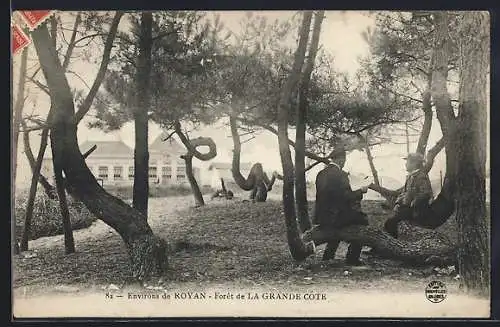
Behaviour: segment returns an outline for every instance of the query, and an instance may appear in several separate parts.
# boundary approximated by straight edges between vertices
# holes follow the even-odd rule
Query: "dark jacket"
[[[401,193],[398,197],[397,204],[401,204],[407,206],[415,206],[428,205],[430,200],[433,198],[433,193],[431,185],[430,180],[427,173],[421,170],[416,170],[408,175],[406,180],[405,185]]]
[[[348,174],[342,170],[336,165],[329,165],[317,174],[316,181],[316,197],[314,223],[322,226],[337,227],[337,228],[355,224],[367,225],[366,215],[361,212],[358,208],[363,195],[361,190],[353,191],[350,185]]]

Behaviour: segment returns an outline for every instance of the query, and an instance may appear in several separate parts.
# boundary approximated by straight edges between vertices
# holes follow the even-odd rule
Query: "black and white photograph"
[[[387,318],[489,318],[491,285],[490,152],[490,15],[489,11],[259,10],[222,11],[208,10],[101,11],[19,10],[11,12],[11,186],[12,318],[183,318],[194,317]]]

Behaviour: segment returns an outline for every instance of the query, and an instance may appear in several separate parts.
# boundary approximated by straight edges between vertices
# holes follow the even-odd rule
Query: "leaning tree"
[[[101,15],[90,13],[83,13],[77,12],[70,32],[69,42],[66,41],[65,29],[60,15],[49,18],[50,30],[50,40],[56,49],[56,56],[62,60],[62,68],[67,73],[80,76],[69,68],[71,59],[75,57],[75,48],[84,41],[102,39],[103,45],[103,54],[96,77],[86,96],[82,98],[78,106],[77,121],[79,122],[90,108],[104,77],[110,60],[112,45],[123,13],[117,12],[113,17],[108,13]],[[28,250],[28,241],[31,231],[30,229],[38,181],[40,181],[49,197],[58,197],[63,224],[65,249],[66,253],[74,252],[75,248],[68,208],[66,198],[65,183],[59,168],[60,164],[57,157],[53,155],[53,165],[56,184],[55,190],[40,173],[42,161],[48,141],[53,108],[52,103],[47,118],[43,121],[34,116],[27,116],[23,123],[23,128],[25,151],[32,170],[32,178],[28,200],[21,246],[22,250]],[[40,148],[35,161],[29,143],[29,131],[42,130]],[[48,89],[37,77],[41,69],[40,65],[32,74],[25,76],[29,82],[33,83],[37,88],[50,96]],[[105,25],[110,25],[109,31],[105,31]],[[26,121],[35,125],[28,127]],[[86,36],[77,38],[80,33]],[[71,17],[71,15],[65,15],[65,18]]]
[[[132,208],[124,202],[105,191],[95,178],[87,166],[78,146],[77,133],[77,125],[80,117],[86,116],[84,112],[75,113],[73,95],[62,65],[57,55],[55,46],[51,41],[49,31],[45,22],[31,33],[32,38],[45,80],[46,80],[53,108],[50,125],[53,156],[57,158],[58,168],[64,173],[66,181],[66,187],[70,193],[85,204],[91,213],[117,231],[122,238],[126,245],[131,259],[133,276],[141,280],[156,272],[160,273],[166,270],[168,262],[167,257],[167,243],[162,239],[156,236],[148,224],[145,216],[137,210]]]

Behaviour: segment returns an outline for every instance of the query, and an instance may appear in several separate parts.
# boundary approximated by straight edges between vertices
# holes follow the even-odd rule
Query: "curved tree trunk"
[[[16,236],[16,227],[15,206],[16,198],[15,193],[16,189],[17,163],[18,142],[19,132],[19,127],[22,120],[22,113],[24,106],[24,94],[28,54],[29,48],[25,47],[22,51],[21,58],[21,63],[19,73],[18,91],[16,97],[16,101],[14,105],[14,110],[12,123],[13,125],[11,130],[13,146],[12,147],[11,167],[13,167],[11,177],[11,238],[12,250],[14,254],[18,254],[20,251],[18,242]]]
[[[143,214],[129,206],[124,202],[108,193],[101,187],[87,166],[78,146],[77,135],[77,125],[74,118],[75,113],[72,93],[54,48],[50,46],[50,39],[46,24],[42,24],[32,32],[32,39],[36,49],[41,66],[51,94],[51,100],[54,106],[54,113],[51,133],[53,140],[53,152],[56,156],[64,158],[62,162],[62,169],[65,175],[69,192],[83,202],[94,215],[116,230],[125,242],[131,259],[133,275],[141,280],[145,279],[153,272],[161,273],[167,269],[167,245],[165,241],[154,235]]]
[[[268,175],[264,173],[263,168],[261,163],[256,163],[252,166],[247,178],[243,177],[240,170],[241,141],[237,129],[236,118],[230,115],[230,124],[232,137],[234,145],[232,163],[232,175],[237,185],[242,189],[246,191],[251,191],[249,198],[257,202],[266,202],[268,190],[271,190],[275,180],[275,177],[269,180]]]
[[[232,174],[235,181],[237,185],[245,191],[249,191],[253,189],[256,183],[254,174],[252,174],[252,169],[251,171],[246,179],[242,175],[240,171],[241,142],[237,129],[236,121],[236,117],[229,116],[231,132],[234,146],[233,152],[232,163]]]
[[[297,261],[301,261],[314,252],[314,242],[305,243],[302,238],[296,215],[294,193],[294,168],[289,146],[288,129],[288,124],[290,105],[290,97],[298,82],[299,82],[301,69],[303,65],[307,46],[308,38],[312,15],[310,11],[304,12],[300,33],[299,44],[294,56],[294,60],[292,70],[286,81],[281,92],[278,110],[278,135],[279,149],[283,170],[283,203],[288,245],[293,259]]]
[[[185,160],[186,166],[186,174],[190,183],[195,199],[196,206],[203,206],[205,203],[201,192],[199,186],[193,173],[193,169],[192,162],[193,156],[200,160],[205,161],[211,160],[216,157],[217,153],[216,146],[215,142],[210,138],[199,137],[190,141],[182,131],[180,123],[177,121],[174,125],[175,131],[186,148],[188,153],[180,157]],[[208,146],[210,150],[206,153],[199,152],[196,148],[200,146]]]
[[[307,188],[305,158],[305,137],[306,129],[309,91],[311,76],[313,70],[319,43],[321,26],[324,16],[324,11],[320,11],[315,14],[314,24],[308,56],[304,71],[299,86],[299,98],[298,105],[296,109],[296,136],[295,159],[295,191],[297,211],[299,221],[299,225],[302,232],[311,228],[312,224],[311,220],[309,216],[307,197]]]
[[[147,220],[148,209],[149,187],[149,172],[148,129],[148,114],[150,102],[149,88],[151,65],[152,33],[152,25],[153,23],[152,12],[143,12],[141,15],[141,21],[139,41],[139,54],[137,62],[136,91],[136,97],[137,101],[135,105],[134,115],[135,139],[134,162],[133,206],[133,207],[143,213],[143,217]]]

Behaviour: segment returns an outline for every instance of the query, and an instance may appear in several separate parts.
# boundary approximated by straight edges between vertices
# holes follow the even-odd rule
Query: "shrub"
[[[60,213],[60,209],[58,200],[53,200],[47,197],[43,190],[39,188],[35,201],[30,235],[29,240],[34,240],[41,237],[58,235],[63,234],[62,218]],[[69,195],[67,199],[71,222],[73,231],[89,227],[97,219],[86,207],[83,203],[75,200]],[[16,236],[19,241],[21,239],[24,227],[24,223],[28,198],[28,191],[20,191],[16,196],[15,214],[16,222]]]
[[[192,191],[189,184],[173,185],[164,185],[158,186],[153,184],[149,186],[149,197],[153,198],[162,197],[170,197],[191,195]],[[132,199],[133,195],[133,185],[110,185],[106,186],[105,184],[105,189],[110,193],[124,200],[128,199]],[[208,186],[200,186],[201,194],[209,194],[214,191]]]

